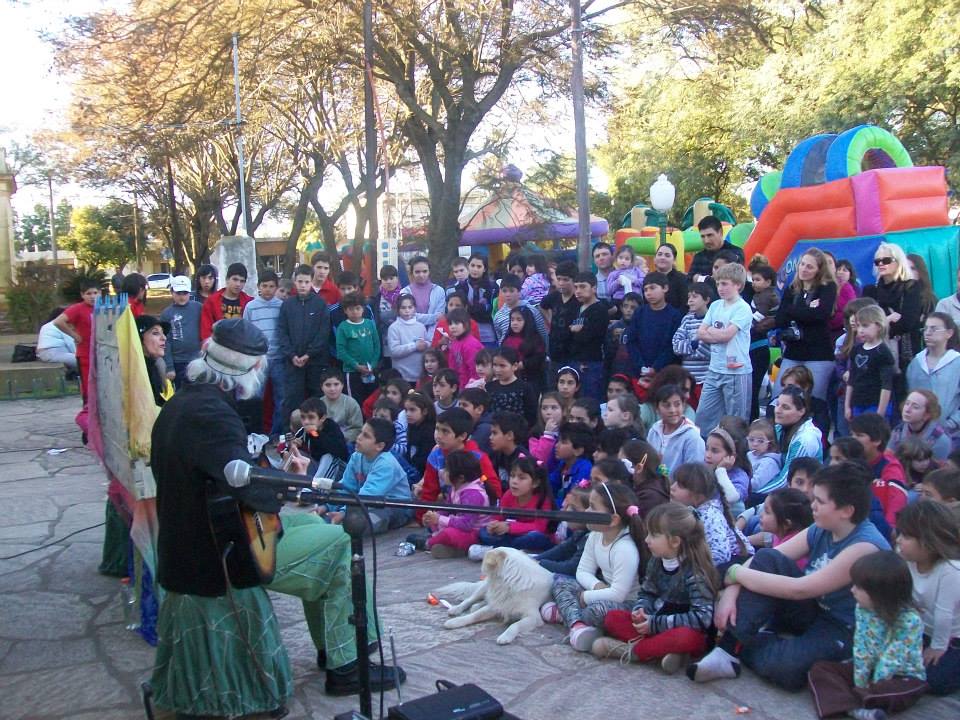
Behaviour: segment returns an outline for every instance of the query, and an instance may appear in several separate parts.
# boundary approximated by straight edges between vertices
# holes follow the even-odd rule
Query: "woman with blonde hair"
[[[888,316],[890,346],[895,356],[899,370],[904,372],[912,357],[922,349],[923,301],[921,285],[912,278],[908,260],[902,248],[892,243],[881,243],[875,252],[873,261],[876,283],[864,288],[864,296],[874,298]],[[905,397],[902,372],[896,387],[898,398]]]
[[[830,378],[834,368],[834,352],[829,323],[834,313],[837,297],[837,284],[825,254],[817,248],[810,248],[798,259],[794,280],[784,289],[783,297],[776,315],[776,323],[783,352],[781,372],[775,385],[773,396],[779,395],[781,387],[780,377],[785,370],[797,365],[805,365],[814,376],[813,396],[826,400]]]

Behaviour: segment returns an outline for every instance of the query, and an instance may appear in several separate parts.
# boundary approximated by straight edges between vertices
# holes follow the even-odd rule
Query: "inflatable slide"
[[[879,127],[863,125],[837,135],[821,134],[804,140],[789,154],[782,172],[765,175],[757,184],[751,198],[751,210],[758,220],[744,247],[747,259],[761,252],[785,278],[791,277],[797,260],[807,248],[815,246],[852,261],[864,283],[871,282],[873,253],[880,242],[892,242],[924,258],[930,271],[935,293],[941,297],[954,291],[958,262],[958,227],[950,224],[945,170],[941,167],[914,167],[907,151],[896,137]]]

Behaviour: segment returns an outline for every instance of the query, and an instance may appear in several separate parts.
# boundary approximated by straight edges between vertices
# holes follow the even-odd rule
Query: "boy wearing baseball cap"
[[[189,277],[180,275],[172,278],[171,285],[172,304],[162,311],[160,320],[170,324],[170,331],[167,337],[165,353],[166,376],[174,382],[175,389],[179,389],[184,381],[187,364],[199,356],[201,344],[200,339],[200,324],[202,309],[201,303],[190,299],[192,287]]]

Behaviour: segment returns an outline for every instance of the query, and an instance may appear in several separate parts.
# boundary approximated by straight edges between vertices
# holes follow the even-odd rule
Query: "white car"
[[[155,273],[147,276],[147,287],[148,293],[152,291],[169,291],[171,283],[171,275],[168,273]]]

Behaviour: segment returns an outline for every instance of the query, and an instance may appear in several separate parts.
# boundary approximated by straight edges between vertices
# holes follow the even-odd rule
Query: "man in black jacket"
[[[306,397],[321,395],[321,376],[328,364],[330,325],[328,307],[320,295],[311,291],[312,269],[309,265],[300,265],[295,272],[294,279],[296,293],[287,299],[281,307],[277,325],[278,344],[286,366],[284,409],[286,421]]]
[[[725,249],[731,250],[736,256],[738,263],[744,264],[744,254],[742,249],[723,239],[723,228],[721,222],[714,216],[706,216],[698,224],[698,229],[705,248],[695,254],[688,271],[688,278],[690,282],[702,282],[712,274],[713,264],[719,252]]]

